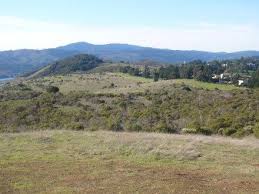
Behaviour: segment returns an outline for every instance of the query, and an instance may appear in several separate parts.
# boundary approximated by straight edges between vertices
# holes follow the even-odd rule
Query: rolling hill
[[[195,51],[184,51],[176,50],[160,49],[136,46],[135,45],[119,44],[95,45],[83,42],[79,42],[64,46],[50,49],[38,50],[28,50],[28,49],[9,51],[4,51],[0,52],[0,77],[8,77],[13,76],[38,69],[48,64],[56,61],[62,59],[73,56],[77,54],[90,54],[95,55],[103,59],[117,61],[128,61],[133,62],[145,60],[150,60],[165,63],[181,63],[185,61],[187,62],[198,59],[206,61],[216,60],[230,59],[244,57],[255,56],[259,56],[259,51],[246,51],[231,53],[221,52],[215,53],[211,52]]]
[[[64,75],[77,72],[84,72],[92,69],[103,63],[104,62],[100,59],[92,55],[83,54],[79,54],[72,57],[69,57],[59,61],[57,61],[45,67],[44,67],[38,71],[32,73],[30,76],[30,74],[26,75],[31,78],[35,78],[48,76],[59,75]]]

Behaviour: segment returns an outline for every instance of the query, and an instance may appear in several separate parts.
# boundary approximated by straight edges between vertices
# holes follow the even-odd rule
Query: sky
[[[10,50],[26,48],[35,49],[51,48],[75,42],[79,42],[83,41],[95,44],[124,43],[144,46],[177,50],[198,50],[218,52],[224,51],[228,52],[246,50],[259,50],[259,0],[0,0],[0,50]]]

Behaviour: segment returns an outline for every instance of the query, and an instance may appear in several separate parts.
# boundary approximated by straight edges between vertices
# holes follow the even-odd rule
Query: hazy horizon
[[[90,42],[82,41],[77,41],[79,42],[75,42],[67,43],[63,44],[52,47],[38,48],[24,48],[10,49],[4,50],[6,49],[0,49],[0,52],[9,51],[26,50],[37,50],[54,49],[60,47],[67,46],[72,44],[83,43],[89,44],[97,46],[112,45],[125,45],[134,46],[150,48],[155,49],[170,50],[175,51],[179,50],[180,51],[198,51],[203,52],[220,53],[231,53],[247,51],[259,51],[259,49],[257,50],[246,50],[228,51],[212,51],[204,50],[186,49],[176,49],[164,48],[148,46],[134,44],[124,43],[111,43],[99,44],[95,44]]]
[[[214,52],[231,52],[247,50],[259,50],[259,15],[257,10],[259,9],[259,2],[255,0],[246,1],[244,0],[235,0],[211,2],[200,0],[193,1],[187,0],[180,1],[174,0],[163,0],[159,1],[151,0],[127,0],[123,1],[115,0],[102,1],[76,0],[72,3],[67,0],[58,0],[54,1],[48,0],[41,1],[26,0],[22,1],[14,0],[10,0],[5,2],[1,2],[0,13],[0,50],[33,49],[54,48],[59,46],[77,42],[89,42],[93,44],[98,44],[119,43],[174,50],[194,50]]]

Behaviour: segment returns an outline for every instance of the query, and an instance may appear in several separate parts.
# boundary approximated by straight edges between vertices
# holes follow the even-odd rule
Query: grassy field
[[[235,193],[259,193],[259,142],[253,138],[238,140],[220,137],[189,136],[146,133],[118,133],[101,131],[97,132],[48,131],[40,131],[15,134],[0,134],[0,193],[121,193]]]
[[[143,92],[147,90],[155,91],[163,89],[169,89],[175,85],[187,85],[192,87],[204,89],[213,90],[217,89],[226,91],[230,90],[241,89],[233,85],[217,84],[201,82],[194,80],[181,79],[173,80],[162,80],[158,82],[153,82],[153,80],[140,77],[131,76],[127,74],[119,73],[92,73],[90,74],[74,74],[67,76],[60,76],[46,77],[41,79],[35,80],[31,80],[24,82],[31,87],[36,90],[41,90],[43,86],[47,86],[51,85],[58,86],[61,92],[65,94],[75,91],[82,91],[92,93],[113,93],[117,94],[124,93],[128,93]]]
[[[210,83],[197,81],[192,79],[186,80],[188,79],[179,79],[172,81],[179,84],[183,83],[185,84],[193,87],[206,89],[213,90],[217,89],[226,91],[231,90],[240,89],[240,88],[233,85],[221,84]]]

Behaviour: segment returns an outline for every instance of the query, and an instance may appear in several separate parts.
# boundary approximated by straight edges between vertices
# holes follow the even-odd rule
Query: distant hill
[[[62,59],[79,53],[75,51],[68,51],[57,49],[34,50],[33,50],[23,49],[24,50],[6,51],[0,52],[0,77],[11,77],[17,74],[19,74],[36,70],[48,64],[61,59]]]
[[[116,61],[122,61],[120,60],[134,62],[138,61],[147,60],[155,61],[165,63],[181,63],[185,61],[188,62],[195,60],[201,60],[205,61],[218,60],[233,59],[237,58],[246,57],[259,56],[259,51],[245,51],[229,53],[225,52],[210,52],[190,50],[183,51],[181,50],[157,49],[158,48],[142,47],[133,45],[123,44],[117,44],[97,45],[81,42],[79,42],[56,48],[59,49],[69,51],[74,51],[96,55],[105,59],[108,59]]]
[[[0,52],[0,77],[12,76],[16,74],[19,74],[32,71],[40,68],[48,64],[58,60],[78,54],[90,54],[95,55],[103,59],[116,61],[124,61],[135,62],[144,60],[148,60],[155,61],[163,63],[181,63],[199,59],[205,61],[217,60],[232,59],[244,57],[259,56],[259,51],[246,51],[230,53],[222,52],[213,53],[215,52],[193,51],[184,51],[176,50],[160,49],[123,44],[118,44],[96,45],[91,44],[83,42],[78,42],[80,43],[75,43],[64,46],[51,49],[37,50],[25,50],[4,51]]]
[[[40,70],[27,75],[30,78],[35,78],[48,76],[57,75],[64,75],[77,72],[84,72],[92,69],[103,63],[104,62],[100,59],[92,55],[82,54],[78,55],[77,55],[58,61],[54,62],[54,63],[42,68]]]

